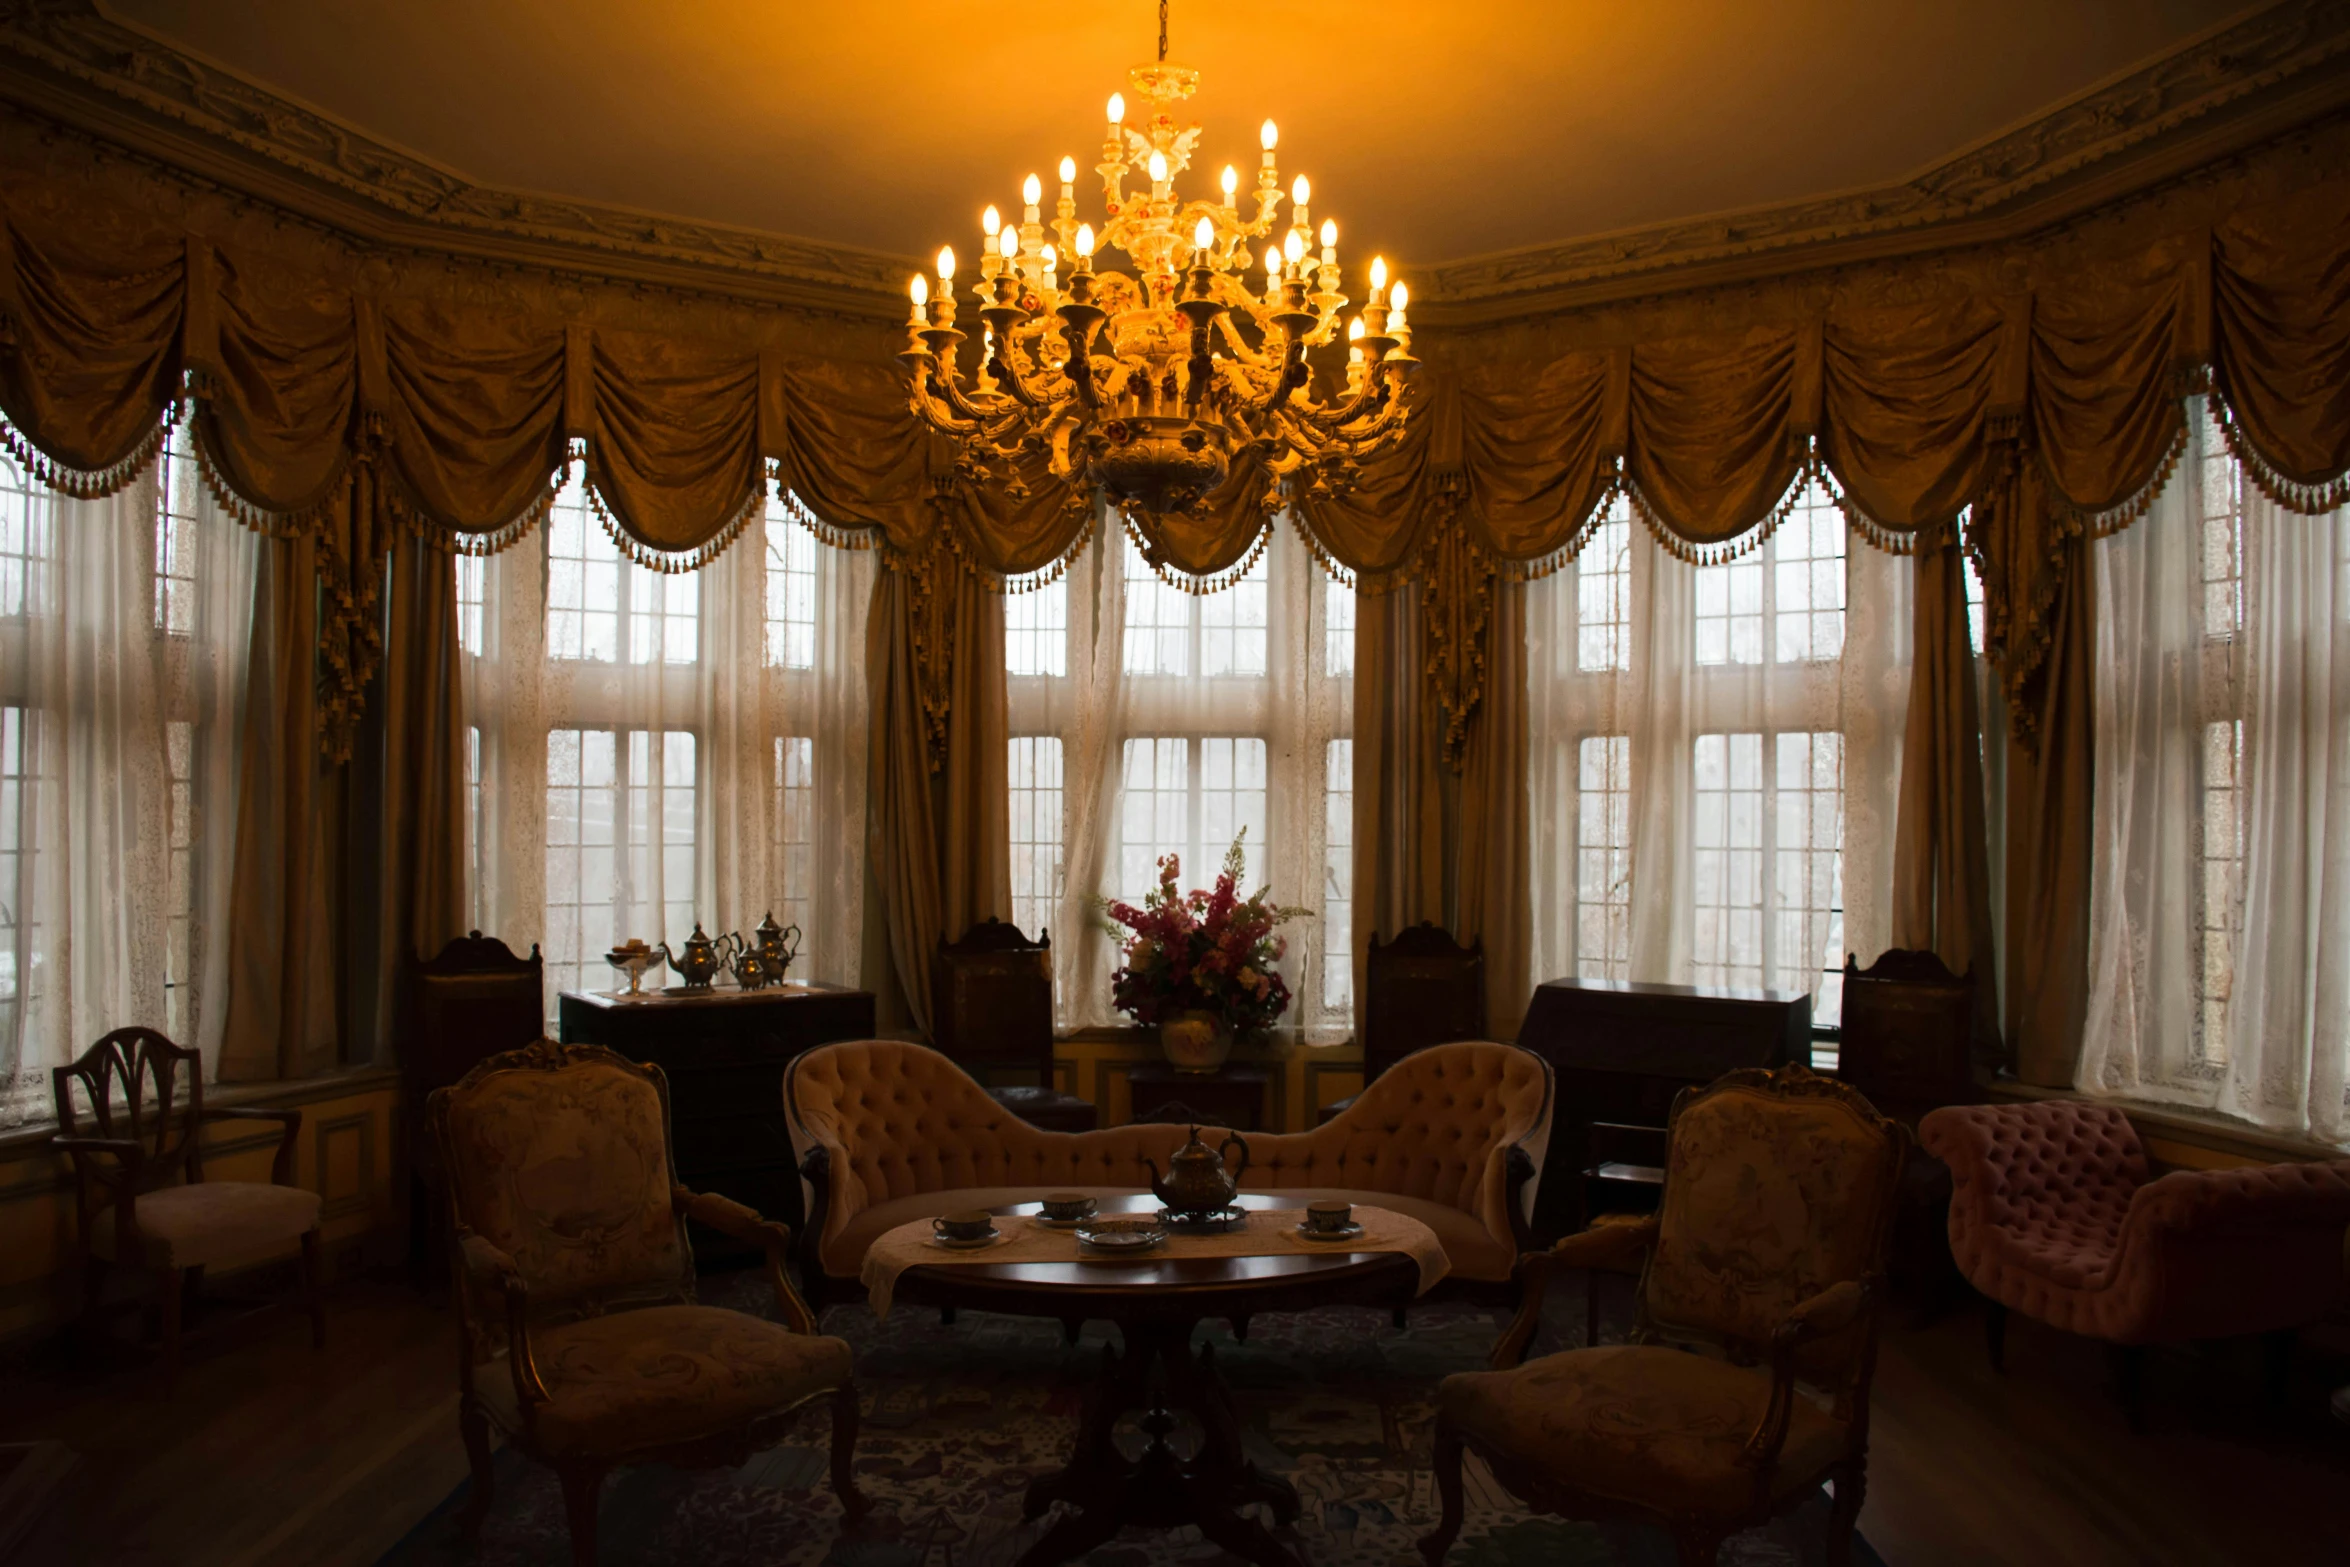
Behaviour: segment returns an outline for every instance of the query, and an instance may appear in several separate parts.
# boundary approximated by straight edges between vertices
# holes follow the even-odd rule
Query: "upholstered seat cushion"
[[[287,1245],[318,1225],[322,1198],[316,1192],[268,1183],[210,1180],[144,1192],[134,1201],[140,1256],[117,1259],[116,1209],[109,1207],[98,1216],[91,1238],[93,1252],[102,1259],[142,1262],[150,1266],[183,1268],[251,1259]]]
[[[1446,1252],[1451,1274],[1492,1281],[1507,1280],[1515,1260],[1511,1247],[1496,1241],[1471,1214],[1437,1201],[1363,1189],[1333,1188],[1284,1188],[1272,1194],[1283,1204],[1302,1208],[1315,1201],[1332,1199],[1387,1208],[1423,1222],[1434,1232]],[[863,1210],[825,1244],[825,1271],[835,1277],[856,1275],[873,1240],[901,1224],[964,1208],[994,1208],[1038,1200],[1054,1187],[963,1187],[893,1199]],[[1097,1197],[1142,1195],[1144,1188],[1083,1187]]]
[[[1770,1374],[1668,1347],[1612,1346],[1553,1354],[1511,1371],[1456,1374],[1443,1379],[1438,1392],[1439,1413],[1468,1439],[1556,1482],[1586,1493],[1672,1510],[1735,1513],[1753,1501],[1754,1472],[1740,1456],[1770,1400]],[[1799,1393],[1769,1491],[1774,1498],[1817,1484],[1827,1467],[1846,1452],[1849,1429]]]
[[[577,1452],[615,1455],[727,1432],[850,1380],[853,1351],[839,1338],[798,1334],[765,1319],[716,1308],[677,1305],[625,1311],[532,1332],[532,1356],[551,1400],[537,1409],[537,1440],[551,1454]],[[474,1388],[494,1420],[510,1431],[521,1429],[511,1373],[503,1361],[475,1367]]]

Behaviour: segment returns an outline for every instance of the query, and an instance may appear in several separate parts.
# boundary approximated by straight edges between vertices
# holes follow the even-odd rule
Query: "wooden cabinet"
[[[619,992],[564,992],[558,1000],[561,1041],[604,1045],[631,1059],[659,1065],[668,1077],[677,1178],[691,1189],[725,1195],[796,1229],[803,1223],[803,1204],[782,1095],[783,1068],[795,1056],[820,1044],[874,1035],[874,998],[867,992],[820,984],[787,984],[749,993],[731,988],[655,990],[632,996]],[[748,1248],[697,1228],[693,1235],[697,1260],[706,1264],[740,1261],[752,1255]]]

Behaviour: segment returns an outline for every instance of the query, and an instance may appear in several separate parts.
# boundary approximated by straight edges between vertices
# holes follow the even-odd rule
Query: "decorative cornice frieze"
[[[485,186],[113,19],[91,0],[0,0],[0,49],[202,139],[220,142],[358,203],[457,235],[545,249],[593,252],[604,264],[629,259],[809,285],[851,314],[900,314],[902,278],[919,265],[910,259],[777,234]],[[334,222],[338,215],[313,203],[308,215]],[[133,146],[170,161],[171,150]]]
[[[1687,279],[1666,274],[1782,271],[1839,261],[1858,250],[1879,255],[1977,238],[1951,233],[1972,221],[2020,209],[2030,223],[2060,220],[2066,213],[2035,210],[2034,196],[2082,183],[2094,170],[2121,174],[2095,191],[2095,201],[2108,200],[2173,172],[2142,155],[2204,122],[2226,119],[2258,97],[2298,86],[2313,88],[2259,124],[2265,134],[2350,104],[2350,0],[2285,0],[2257,14],[2216,29],[2164,56],[1892,185],[1634,229],[1438,265],[1427,274],[1420,313],[1430,324],[1497,320],[1609,297],[1680,287]],[[2196,158],[2234,149],[2214,145],[2194,151]]]

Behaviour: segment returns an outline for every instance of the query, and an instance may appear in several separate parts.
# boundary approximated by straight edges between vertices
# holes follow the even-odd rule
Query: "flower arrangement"
[[[1120,944],[1121,966],[1111,975],[1113,1005],[1145,1025],[1156,1025],[1187,1011],[1214,1013],[1235,1034],[1268,1029],[1288,1007],[1291,993],[1274,967],[1287,950],[1274,928],[1311,911],[1269,903],[1264,887],[1243,900],[1236,889],[1244,868],[1245,829],[1228,850],[1213,890],[1180,891],[1180,861],[1176,854],[1159,858],[1160,881],[1138,908],[1121,901],[1097,899],[1104,929]]]

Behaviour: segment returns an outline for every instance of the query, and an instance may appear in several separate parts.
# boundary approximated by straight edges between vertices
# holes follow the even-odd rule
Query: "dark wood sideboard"
[[[1805,993],[1560,979],[1538,985],[1516,1042],[1545,1056],[1557,1074],[1555,1112],[1535,1218],[1536,1233],[1546,1241],[1579,1226],[1592,1122],[1664,1127],[1673,1098],[1684,1087],[1702,1085],[1737,1067],[1809,1062],[1812,999]]]
[[[751,992],[730,988],[648,990],[634,997],[622,992],[562,992],[557,1022],[562,1042],[602,1044],[631,1059],[659,1065],[668,1077],[677,1178],[691,1189],[725,1195],[797,1230],[804,1220],[802,1195],[782,1098],[783,1069],[796,1055],[826,1042],[873,1037],[876,1015],[872,993],[816,983],[791,983]],[[751,1249],[696,1226],[692,1234],[697,1260],[707,1265],[752,1260]]]

